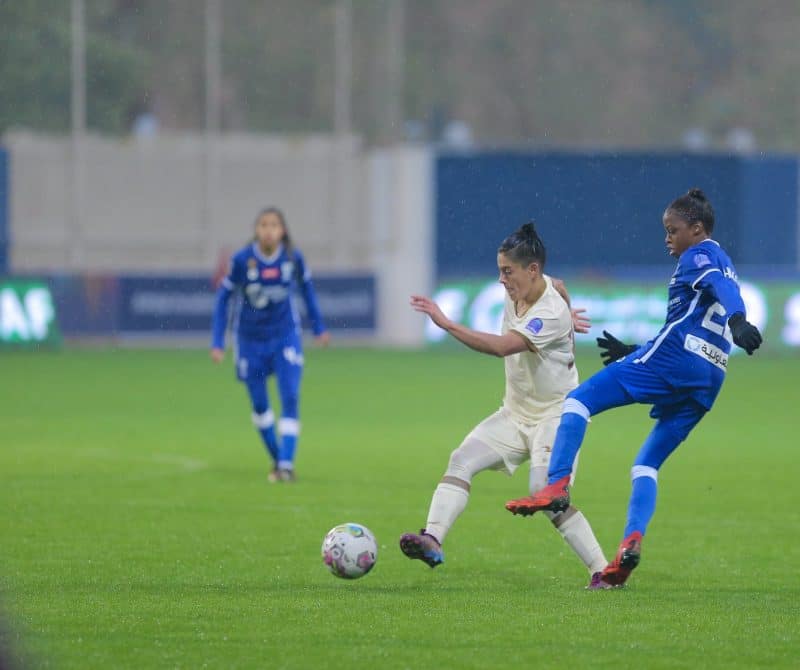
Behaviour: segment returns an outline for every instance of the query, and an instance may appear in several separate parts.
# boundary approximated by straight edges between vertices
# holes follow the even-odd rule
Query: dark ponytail
[[[713,208],[706,196],[700,188],[691,188],[686,194],[677,198],[669,205],[668,210],[672,212],[689,224],[696,222],[700,222],[703,226],[706,233],[710,235],[713,231],[715,220]]]
[[[528,222],[503,241],[498,250],[515,263],[526,267],[535,262],[543,269],[546,261],[546,250],[533,222]]]

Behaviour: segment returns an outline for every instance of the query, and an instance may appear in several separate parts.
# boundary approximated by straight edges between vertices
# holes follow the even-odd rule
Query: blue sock
[[[259,430],[266,449],[270,456],[276,464],[279,458],[279,449],[277,436],[273,425]]]
[[[565,412],[562,416],[551,455],[548,477],[548,483],[552,484],[566,476],[571,475],[576,456],[584,438],[588,422],[588,418],[569,409],[565,402]]]
[[[637,531],[644,535],[647,527],[655,511],[657,494],[657,482],[651,475],[634,477],[632,484],[632,491],[629,503],[627,524],[624,533],[624,537],[628,537],[633,532]]]
[[[252,420],[260,434],[265,447],[276,466],[279,458],[279,447],[274,425],[274,412],[270,409],[265,380],[259,378],[247,379],[246,385],[253,407]]]
[[[279,428],[281,435],[281,442],[278,454],[278,467],[284,469],[293,469],[299,431],[299,422],[297,418],[291,417],[284,417],[280,419]]]

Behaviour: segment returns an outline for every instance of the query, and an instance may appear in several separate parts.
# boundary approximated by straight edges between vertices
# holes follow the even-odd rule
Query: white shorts
[[[502,408],[476,426],[464,440],[473,438],[487,445],[503,459],[494,469],[512,475],[519,466],[527,460],[531,462],[530,468],[542,467],[546,469],[549,465],[553,445],[561,417],[548,418],[536,424],[525,424],[516,420]],[[573,480],[577,463],[577,458],[572,473]]]

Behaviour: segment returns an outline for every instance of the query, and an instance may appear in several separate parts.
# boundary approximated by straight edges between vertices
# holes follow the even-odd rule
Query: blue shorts
[[[656,373],[645,364],[633,363],[633,356],[604,368],[578,386],[568,396],[579,400],[588,410],[592,416],[612,408],[636,403],[641,404],[652,405],[650,416],[655,419],[660,419],[668,422],[676,432],[682,434],[684,438],[706,413],[707,409],[694,399],[694,390],[673,387],[662,377]]]
[[[239,339],[235,357],[235,363],[237,378],[242,382],[263,380],[275,373],[280,379],[297,376],[298,380],[304,364],[301,335],[293,330],[284,337],[265,341],[257,340]]]

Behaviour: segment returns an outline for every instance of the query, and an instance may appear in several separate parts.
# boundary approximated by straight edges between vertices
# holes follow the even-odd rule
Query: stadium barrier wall
[[[374,151],[370,158],[370,214],[377,237],[375,264],[378,281],[379,309],[379,340],[383,343],[396,346],[414,347],[424,345],[424,322],[409,308],[409,296],[416,293],[430,294],[434,285],[433,256],[433,177],[433,162],[431,152],[424,148],[409,147],[400,149]]]
[[[730,254],[737,266],[765,264],[796,271],[800,267],[798,157],[661,154],[577,154],[518,152],[479,152],[463,154],[440,154],[436,161],[436,266],[439,279],[480,276],[494,271],[496,250],[503,238],[524,222],[535,219],[548,251],[548,258],[567,267],[592,267],[599,270],[656,265],[663,259],[662,211],[674,198],[695,186],[704,189],[715,207],[717,224],[714,236]]]
[[[0,277],[6,274],[8,266],[9,232],[8,222],[9,218],[9,182],[8,153],[4,148],[0,147]]]
[[[357,137],[307,136],[295,138],[248,135],[225,135],[210,142],[201,136],[160,136],[144,139],[118,139],[89,136],[75,145],[67,138],[9,132],[3,139],[10,155],[12,173],[10,227],[14,243],[10,250],[10,271],[17,273],[47,272],[120,274],[149,272],[163,274],[208,272],[251,238],[255,216],[264,206],[277,205],[286,213],[291,234],[315,271],[373,272],[373,240],[364,192],[367,176],[364,152]]]
[[[256,211],[271,203],[285,210],[293,240],[302,249],[315,276],[353,275],[370,280],[369,312],[371,321],[362,329],[386,345],[417,346],[424,342],[423,324],[406,313],[409,293],[432,291],[433,264],[432,150],[421,146],[397,146],[366,151],[355,137],[316,136],[297,138],[224,135],[210,145],[201,137],[161,137],[144,140],[118,140],[88,136],[77,150],[84,176],[75,180],[76,147],[67,139],[11,132],[6,138],[13,168],[11,222],[14,244],[10,249],[10,270],[18,274],[113,276],[150,274],[158,281],[185,275],[196,277],[222,272],[230,253],[249,240]],[[190,307],[177,302],[173,318],[179,320]],[[94,302],[89,301],[95,324],[104,323]],[[344,304],[351,299],[344,295],[337,303]],[[355,321],[367,323],[363,313]],[[328,293],[329,305],[336,298]],[[93,286],[102,280],[89,279]]]
[[[55,275],[42,279],[17,278],[0,282],[0,343],[5,339],[9,344],[25,325],[20,323],[25,307],[38,308],[39,323],[43,323],[46,315],[54,337],[136,339],[147,338],[195,340],[202,344],[210,343],[210,328],[216,292],[209,276]],[[375,278],[371,275],[320,275],[314,279],[319,302],[328,326],[338,339],[374,337],[377,329],[377,303]],[[33,288],[46,289],[49,302],[39,295],[36,303],[26,300],[24,291]],[[306,326],[305,306],[299,301],[298,306]],[[18,300],[12,305],[7,291],[13,291]],[[34,331],[33,326],[23,332]]]

